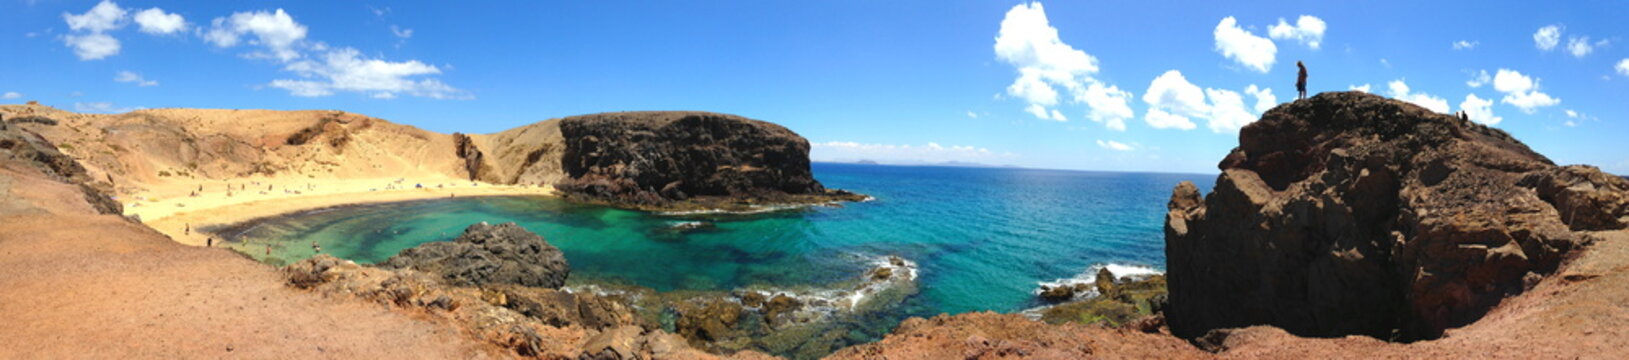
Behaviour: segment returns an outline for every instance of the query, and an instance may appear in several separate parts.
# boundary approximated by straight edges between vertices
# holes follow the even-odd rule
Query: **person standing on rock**
[[[1297,61],[1297,67],[1299,68],[1296,85],[1298,92],[1298,96],[1297,100],[1305,99],[1307,95],[1306,82],[1308,76],[1307,69],[1301,61]]]

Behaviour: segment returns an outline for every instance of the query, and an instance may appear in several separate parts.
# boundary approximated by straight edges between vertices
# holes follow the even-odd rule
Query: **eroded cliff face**
[[[1222,171],[1211,194],[1202,198],[1193,184],[1180,184],[1172,194],[1166,226],[1169,292],[1168,322],[1175,335],[1192,338],[1214,329],[1269,324],[1303,336],[1367,335],[1383,339],[1412,340],[1437,338],[1445,329],[1472,323],[1507,296],[1524,291],[1555,270],[1565,257],[1594,239],[1589,231],[1623,229],[1629,221],[1629,182],[1587,166],[1559,167],[1502,131],[1398,101],[1357,92],[1323,94],[1275,108],[1240,132],[1240,144],[1219,165]]]
[[[785,128],[771,123],[730,115],[700,112],[618,112],[562,118],[558,124],[565,143],[561,158],[562,167],[568,178],[555,186],[573,198],[602,200],[615,204],[662,209],[680,201],[704,202],[716,199],[723,203],[756,202],[796,202],[800,197],[826,195],[829,191],[811,175],[808,141]]]

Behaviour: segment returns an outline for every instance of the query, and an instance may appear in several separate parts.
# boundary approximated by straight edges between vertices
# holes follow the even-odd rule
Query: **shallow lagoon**
[[[264,220],[233,232],[231,246],[261,260],[276,264],[312,257],[314,241],[325,253],[363,263],[378,262],[421,242],[451,240],[472,222],[517,222],[563,250],[573,269],[572,284],[615,283],[643,286],[659,290],[727,290],[746,287],[793,288],[845,282],[860,276],[879,256],[898,255],[920,264],[920,291],[887,317],[987,310],[1010,312],[1037,305],[1032,293],[1037,283],[1078,276],[1092,264],[1111,263],[1160,267],[1164,263],[1162,222],[1171,187],[1183,179],[1208,185],[1213,175],[1085,172],[1054,170],[884,166],[816,163],[815,174],[825,185],[873,195],[876,201],[752,215],[664,215],[569,203],[553,198],[517,197],[456,198],[326,209]],[[709,221],[715,226],[681,233],[673,226],[688,221]]]

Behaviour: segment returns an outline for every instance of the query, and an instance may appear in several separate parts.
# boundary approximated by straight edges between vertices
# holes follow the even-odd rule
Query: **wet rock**
[[[741,291],[737,295],[743,306],[756,308],[763,306],[766,300],[765,295],[756,291]]]
[[[738,335],[735,328],[741,319],[743,309],[740,305],[721,299],[700,299],[679,303],[674,308],[678,315],[675,324],[675,331],[680,335],[689,340],[693,346],[706,347],[709,343],[734,337]]]
[[[1052,287],[1043,287],[1040,296],[1043,300],[1051,302],[1061,302],[1073,299],[1075,292],[1074,287],[1066,284]]]
[[[1508,295],[1521,292],[1532,280],[1526,273],[1551,274],[1563,258],[1587,242],[1587,237],[1572,230],[1623,228],[1626,182],[1589,167],[1558,167],[1505,132],[1399,101],[1357,92],[1326,93],[1277,107],[1240,131],[1240,145],[1222,160],[1214,191],[1202,198],[1193,184],[1183,183],[1173,191],[1165,226],[1170,291],[1167,319],[1174,334],[1193,339],[1213,329],[1269,324],[1300,336],[1366,335],[1384,339],[1412,340],[1438,338],[1445,329],[1473,322]]]
[[[470,226],[453,242],[430,242],[408,249],[378,265],[385,268],[411,268],[424,272],[442,276],[451,286],[476,286],[490,284],[510,284],[550,288],[558,288],[565,283],[570,270],[562,253],[539,236],[513,223],[491,225],[484,222]]]
[[[799,309],[803,306],[803,303],[795,298],[784,295],[776,295],[768,300],[763,307],[764,316],[768,319],[777,319],[782,314],[790,313]]]
[[[1094,284],[1100,297],[1117,298],[1119,295],[1116,290],[1114,274],[1105,266],[1095,275]]]

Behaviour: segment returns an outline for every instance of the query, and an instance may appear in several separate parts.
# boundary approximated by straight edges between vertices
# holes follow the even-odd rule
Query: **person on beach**
[[[321,248],[318,243],[314,241],[311,245],[314,250],[315,253],[319,253],[321,252]]]
[[[1296,85],[1298,92],[1298,96],[1297,100],[1305,99],[1307,95],[1306,82],[1308,76],[1306,67],[1304,65],[1301,61],[1297,61],[1297,67],[1299,68]]]
[[[206,247],[212,247],[213,242],[213,238],[211,237],[209,237],[206,241]]]
[[[186,235],[190,235],[190,223],[186,223],[185,225],[184,223],[184,234]]]

